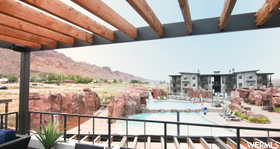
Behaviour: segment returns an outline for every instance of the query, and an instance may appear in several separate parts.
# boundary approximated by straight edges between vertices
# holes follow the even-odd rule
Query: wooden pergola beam
[[[16,44],[29,47],[36,49],[40,49],[41,47],[41,45],[39,44],[27,41],[15,38],[4,35],[1,35],[0,33],[0,41],[3,41],[8,42],[14,44]]]
[[[229,21],[231,14],[235,5],[237,0],[226,0],[224,6],[224,8],[219,20],[219,26],[220,30],[224,30]]]
[[[126,34],[133,39],[137,38],[137,28],[135,27],[126,20],[111,8],[105,4],[105,3],[100,0],[71,0],[75,3],[84,8],[95,15],[99,17],[105,21],[109,23],[113,26],[117,28]]]
[[[266,0],[265,4],[263,6],[256,14],[256,24],[257,26],[261,26],[265,24],[272,16],[276,11],[277,13],[277,11],[280,6],[280,0]]]
[[[34,9],[24,5],[19,2],[15,0],[0,0],[0,12],[26,21],[49,29],[58,32],[65,34],[84,41],[90,43],[94,42],[93,41],[93,35],[61,21],[42,12],[40,12]]]
[[[184,21],[186,25],[188,33],[191,34],[192,32],[192,21],[190,9],[188,2],[188,0],[178,0],[181,10],[181,11],[183,15]]]
[[[2,35],[9,36],[15,38],[32,42],[37,43],[48,46],[54,48],[58,47],[57,46],[57,44],[55,40],[49,39],[44,37],[29,33],[19,30],[2,25],[0,25],[0,34]]]
[[[114,32],[110,29],[109,29],[87,16],[83,14],[74,8],[71,7],[66,4],[60,0],[20,0],[27,3],[33,6],[48,12],[52,14],[70,22],[85,29],[97,34],[109,40],[114,40]],[[101,13],[105,13],[102,9]],[[89,1],[87,0],[87,2],[91,2]]]
[[[161,37],[164,36],[164,29],[162,24],[146,1],[147,0],[127,0],[130,5],[139,13],[142,17],[153,29],[157,34],[157,35]]]
[[[31,33],[36,34],[41,36],[59,41],[68,45],[73,46],[74,44],[74,38],[65,35],[48,29],[32,24],[10,16],[0,13],[0,24],[4,25],[20,30]]]

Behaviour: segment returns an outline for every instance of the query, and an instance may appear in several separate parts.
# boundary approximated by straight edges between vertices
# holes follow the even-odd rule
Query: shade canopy
[[[198,20],[192,20],[190,6],[187,0],[178,0],[173,2],[179,4],[184,22],[176,22],[168,24],[162,24],[157,15],[146,0],[126,0],[128,4],[132,7],[134,12],[126,12],[129,13],[136,13],[149,24],[149,26],[136,28],[133,23],[128,21],[101,0],[70,0],[78,6],[74,8],[61,0],[0,0],[0,47],[9,48],[13,45],[18,45],[30,48],[14,49],[19,51],[24,50],[36,51],[41,50],[49,50],[63,48],[89,46],[148,40],[187,36],[228,32],[278,27],[280,24],[279,8],[280,4],[280,0],[266,0],[265,4],[257,12],[235,15],[231,15],[237,0],[225,0],[223,10],[221,10],[221,16],[214,18],[206,18]],[[106,27],[92,18],[79,11],[84,9],[118,29],[116,31]]]

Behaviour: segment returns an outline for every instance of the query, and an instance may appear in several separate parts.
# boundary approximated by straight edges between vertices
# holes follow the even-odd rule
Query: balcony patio
[[[279,27],[280,22],[279,13],[280,0],[267,0],[262,8],[257,12],[235,15],[230,15],[235,5],[236,0],[226,0],[224,8],[220,17],[197,20],[192,20],[189,5],[187,0],[178,0],[184,18],[183,22],[166,24],[162,24],[152,9],[145,0],[127,0],[130,5],[150,26],[136,28],[103,2],[98,0],[92,1],[72,0],[82,9],[86,9],[93,14],[117,28],[118,30],[114,31],[105,27],[82,13],[78,10],[60,1],[56,0],[51,1],[45,0],[38,1],[24,0],[20,1],[12,0],[0,0],[0,41],[0,47],[7,48],[21,53],[20,89],[19,106],[19,111],[10,113],[7,111],[0,115],[0,129],[14,129],[18,134],[34,136],[31,123],[35,115],[39,115],[39,128],[44,123],[42,118],[49,116],[51,121],[55,121],[55,117],[59,117],[59,122],[63,133],[62,142],[57,145],[57,149],[70,148],[74,148],[77,142],[88,144],[100,144],[109,148],[119,146],[137,148],[151,148],[151,144],[157,144],[157,148],[174,148],[179,149],[183,143],[191,149],[199,148],[210,149],[214,144],[216,148],[229,149],[251,148],[252,142],[265,142],[280,146],[279,129],[259,128],[201,124],[161,121],[153,121],[132,119],[105,117],[98,117],[90,115],[84,115],[60,113],[51,113],[36,111],[29,111],[30,57],[31,52],[43,50],[52,50],[64,48],[78,47],[141,41],[180,37],[190,37],[196,35],[214,34],[219,33],[250,30],[256,30]],[[93,119],[92,130],[87,130],[91,133],[81,133],[81,118]],[[97,133],[94,123],[98,118],[107,121],[106,129],[101,133]],[[116,133],[113,124],[116,121],[124,121],[126,125],[124,133]],[[76,132],[68,130],[68,123],[69,117],[76,117],[78,122]],[[147,128],[150,123],[156,123],[162,128],[160,133],[150,133],[151,130]],[[129,127],[130,122],[142,123],[143,128],[136,133],[132,127]],[[34,147],[41,148],[33,136],[29,146]],[[231,135],[219,133],[218,129],[231,129]],[[251,131],[262,132],[255,136],[248,136],[246,131]],[[63,22],[50,16],[51,14],[65,21]],[[191,130],[200,130],[198,134],[192,134]],[[168,131],[175,128],[175,134]],[[182,132],[181,127],[187,129]],[[46,13],[38,12],[39,9]],[[208,135],[205,131],[209,131]]]

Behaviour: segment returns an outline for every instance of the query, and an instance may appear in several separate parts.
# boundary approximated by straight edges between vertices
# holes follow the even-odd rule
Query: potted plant
[[[37,139],[41,142],[45,149],[50,149],[59,142],[58,140],[62,135],[59,131],[58,127],[54,123],[50,123],[46,126],[48,127],[43,127],[41,131],[41,132],[36,135]]]

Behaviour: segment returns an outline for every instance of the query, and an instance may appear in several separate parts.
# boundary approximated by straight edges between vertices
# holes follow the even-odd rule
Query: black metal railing
[[[17,132],[18,128],[18,112],[10,112],[8,113],[0,113],[0,129],[15,129]],[[12,121],[14,125],[13,127],[12,125]]]
[[[146,124],[149,123],[154,123],[163,124],[164,128],[162,137],[164,138],[164,148],[167,149],[168,128],[167,125],[176,125],[177,127],[184,126],[196,126],[214,128],[234,129],[236,134],[237,148],[240,149],[240,142],[241,138],[240,134],[240,130],[246,130],[263,131],[267,132],[268,136],[266,137],[269,137],[270,132],[280,132],[280,129],[268,128],[248,127],[235,126],[219,125],[207,124],[187,123],[181,122],[163,121],[149,120],[131,119],[123,118],[103,117],[90,115],[70,114],[63,113],[43,112],[30,112],[30,116],[32,114],[39,114],[40,116],[40,127],[42,124],[42,116],[44,115],[48,115],[52,117],[52,121],[54,116],[62,116],[64,125],[63,132],[64,141],[66,141],[67,137],[67,123],[68,117],[77,117],[78,119],[78,137],[80,134],[80,127],[81,123],[80,119],[83,118],[91,118],[93,121],[93,137],[95,134],[95,126],[94,128],[95,119],[103,119],[107,120],[108,124],[108,132],[107,136],[108,142],[108,146],[110,149],[112,141],[111,139],[112,135],[112,129],[111,124],[112,126],[112,121],[125,121],[126,123],[126,135],[128,138],[128,122],[143,122],[144,126],[144,136],[146,136],[146,132],[147,132],[146,128]]]

